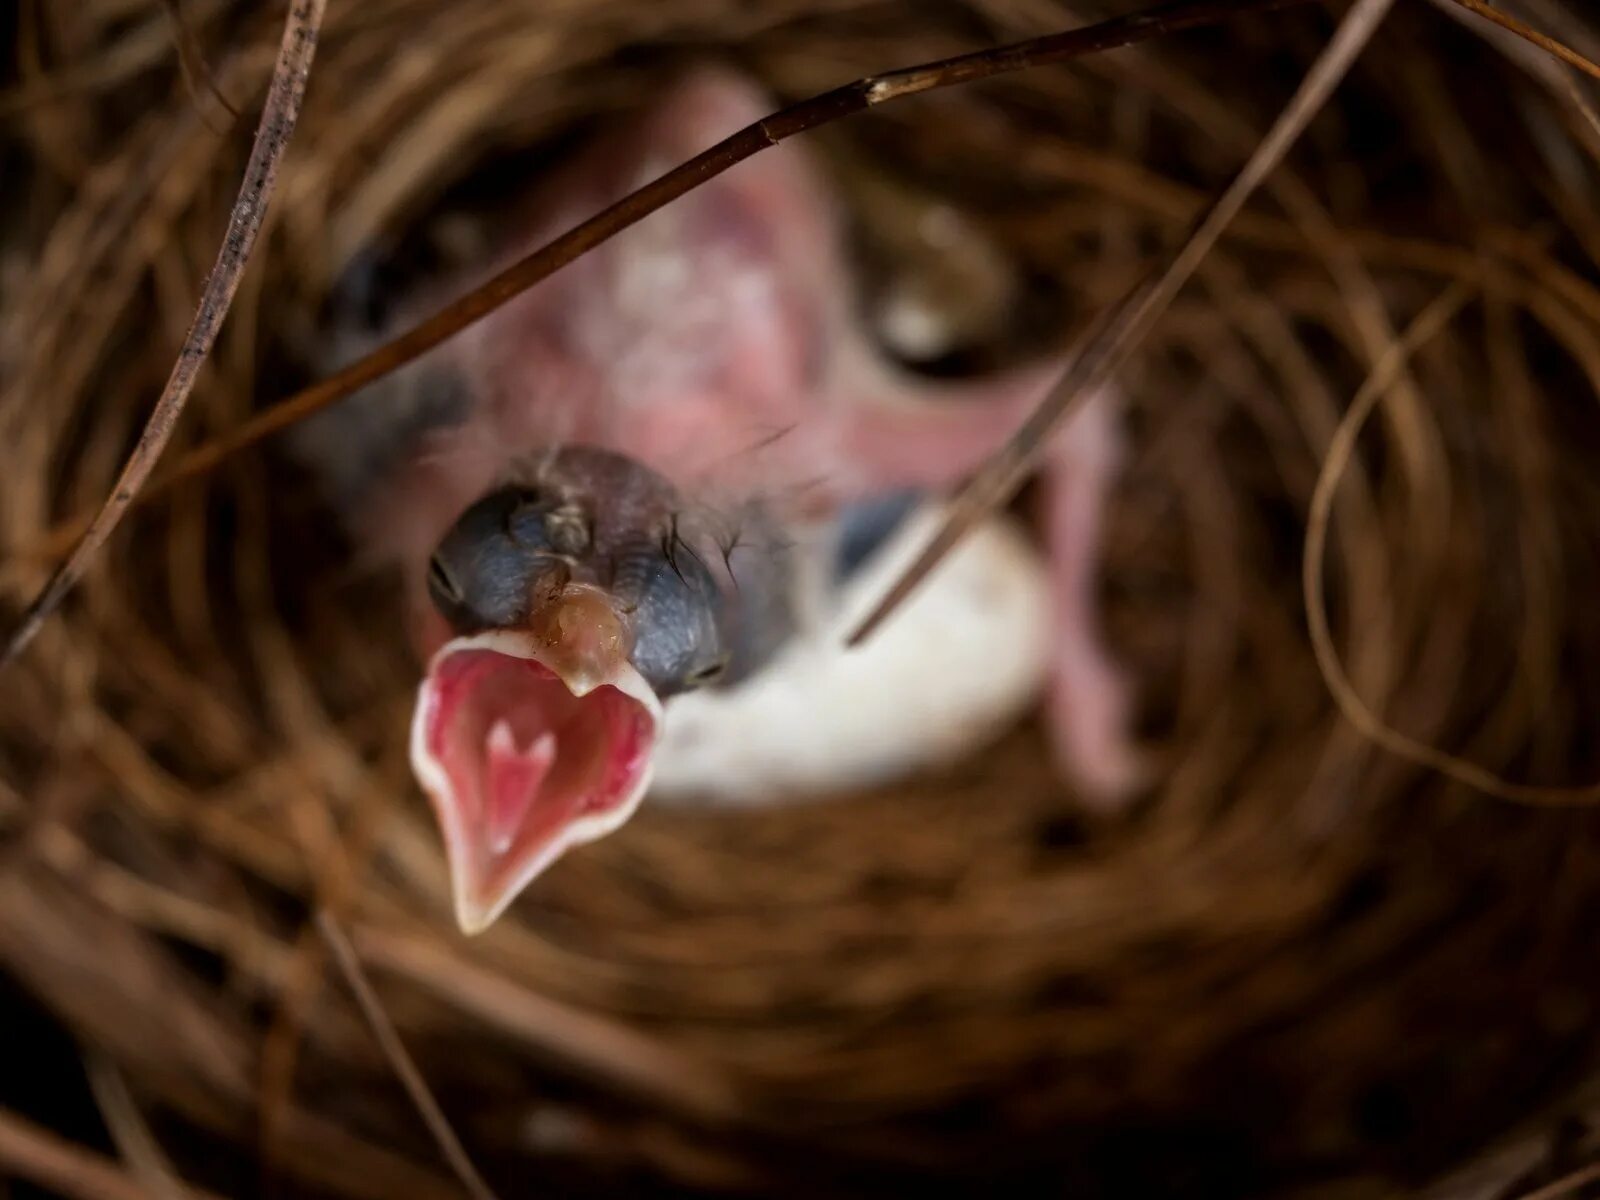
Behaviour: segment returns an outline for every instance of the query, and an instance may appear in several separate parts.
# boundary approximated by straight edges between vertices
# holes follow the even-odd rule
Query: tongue
[[[510,849],[517,834],[528,822],[529,813],[556,758],[557,749],[555,734],[547,730],[526,747],[519,747],[509,721],[502,717],[494,724],[486,744],[485,788],[488,812],[488,845],[495,854],[503,855]]]

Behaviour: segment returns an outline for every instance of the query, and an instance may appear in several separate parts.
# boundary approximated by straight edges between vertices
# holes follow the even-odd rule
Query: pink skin
[[[933,384],[896,371],[870,344],[855,319],[836,215],[803,148],[788,146],[767,151],[686,196],[578,261],[434,352],[465,379],[474,407],[465,423],[430,435],[417,457],[372,500],[369,533],[379,551],[405,564],[418,641],[430,655],[450,634],[425,597],[427,558],[448,527],[508,465],[561,442],[581,442],[620,451],[661,472],[687,494],[725,505],[756,493],[805,517],[823,515],[839,504],[906,485],[947,489],[992,451],[1054,383],[1061,364],[1047,363],[975,383]],[[1139,769],[1127,735],[1129,687],[1103,647],[1095,624],[1094,585],[1102,509],[1119,461],[1112,400],[1102,396],[1056,436],[1043,471],[1045,530],[1058,600],[1050,715],[1064,773],[1101,805],[1113,805],[1137,783]],[[771,109],[761,93],[726,75],[705,71],[684,82],[629,138],[603,146],[542,192],[516,256]],[[511,763],[529,778],[538,773],[535,759]]]

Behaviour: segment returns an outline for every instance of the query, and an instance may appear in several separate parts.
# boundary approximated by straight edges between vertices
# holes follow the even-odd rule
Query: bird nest
[[[138,510],[0,690],[0,1005],[21,1043],[0,1068],[0,1164],[80,1195],[155,1194],[171,1170],[223,1192],[384,1197],[459,1194],[315,921],[329,913],[474,1163],[506,1195],[630,1188],[840,1193],[929,1180],[1079,1193],[1374,1192],[1438,1181],[1448,1195],[1514,1195],[1584,1163],[1600,976],[1600,827],[1587,808],[1486,794],[1460,762],[1537,789],[1600,778],[1600,555],[1600,297],[1596,149],[1577,77],[1453,7],[1402,2],[1348,80],[1122,373],[1130,451],[1109,514],[1100,602],[1109,641],[1138,682],[1138,726],[1156,781],[1126,812],[1096,812],[1054,777],[1036,719],[947,773],[822,804],[644,811],[622,832],[562,861],[490,933],[469,942],[453,929],[442,854],[404,758],[414,676],[392,580],[368,573],[282,454],[250,453]],[[262,243],[202,377],[179,441],[214,438],[307,380],[337,282],[372,246],[404,246],[515,174],[535,173],[705,57],[733,62],[787,101],[884,69],[1045,33],[1104,15],[1044,0],[526,3],[365,0],[331,7]],[[167,7],[98,1],[17,8],[16,73],[5,91],[0,524],[6,601],[17,613],[47,572],[47,529],[104,498],[180,346],[250,143],[216,98],[253,108],[272,64],[279,12],[214,0]],[[813,140],[848,199],[866,177],[953,205],[1015,264],[1026,296],[979,357],[1016,357],[1063,337],[1135,281],[1253,149],[1332,26],[1313,5],[904,101],[836,125]],[[1529,3],[1545,28],[1594,56],[1579,4]],[[1321,524],[1312,494],[1341,441],[1348,454]],[[1307,526],[1325,533],[1325,578],[1302,588]],[[899,264],[860,217],[861,261]],[[1348,718],[1377,714],[1388,749]]]

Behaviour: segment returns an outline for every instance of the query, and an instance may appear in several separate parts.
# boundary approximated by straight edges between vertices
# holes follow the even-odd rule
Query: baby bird
[[[825,792],[932,765],[969,751],[1050,685],[1052,724],[1065,771],[1091,796],[1125,796],[1138,776],[1125,725],[1129,691],[1095,634],[1093,586],[1101,508],[1117,469],[1111,402],[1099,397],[1055,438],[1045,472],[1044,561],[1009,519],[990,521],[863,650],[845,651],[841,635],[928,530],[927,496],[956,482],[1001,442],[1058,377],[1055,361],[976,381],[933,383],[894,368],[869,340],[853,308],[839,220],[803,148],[783,145],[742,163],[601,246],[408,367],[306,425],[297,440],[370,556],[401,571],[416,647],[426,663],[411,732],[412,765],[441,825],[462,930],[482,931],[558,856],[625,823],[659,774],[661,792],[744,797]],[[703,69],[669,90],[655,110],[535,190],[503,255],[476,265],[488,274],[775,107],[755,87],[726,71]],[[440,290],[415,315],[450,298]]]

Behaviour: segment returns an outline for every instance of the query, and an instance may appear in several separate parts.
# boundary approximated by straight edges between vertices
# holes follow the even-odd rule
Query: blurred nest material
[[[1600,473],[1600,214],[1595,188],[1599,142],[1567,77],[1421,0],[1401,4],[1335,103],[1206,265],[1127,377],[1135,454],[1116,500],[1103,600],[1117,647],[1137,671],[1162,783],[1127,820],[1091,820],[1051,778],[1032,727],[947,777],[823,806],[713,813],[646,812],[625,833],[565,861],[492,934],[466,945],[450,927],[440,853],[402,758],[411,676],[386,582],[360,573],[285,463],[251,456],[141,512],[0,693],[0,963],[116,1079],[185,1175],[237,1195],[282,1177],[297,1195],[456,1195],[308,923],[319,905],[340,914],[386,1005],[478,1164],[511,1195],[593,1184],[842,1193],[917,1179],[1048,1185],[1054,1193],[1368,1193],[1464,1173],[1443,1195],[1513,1195],[1583,1161],[1600,981],[1600,825],[1584,807],[1532,809],[1489,799],[1377,751],[1336,714],[1312,657],[1298,579],[1308,497],[1342,411],[1399,331],[1447,287],[1465,280],[1471,301],[1387,392],[1337,496],[1327,560],[1334,633],[1358,691],[1397,728],[1523,782],[1577,784],[1600,776]],[[369,0],[333,5],[272,219],[180,437],[214,435],[302,380],[297,362],[333,282],[364,247],[418,229],[455,185],[507,159],[537,163],[701,53],[731,57],[791,99],[873,71],[1060,28],[1096,15],[1047,0],[517,3]],[[227,132],[196,59],[181,82],[168,5],[31,2],[17,9],[17,75],[3,93],[3,584],[16,607],[44,577],[29,551],[52,521],[99,501],[172,362],[248,147],[248,120]],[[857,119],[821,140],[972,213],[1079,316],[1112,299],[1251,149],[1331,24],[1316,7],[906,102]],[[245,110],[260,93],[276,42],[277,8],[191,0],[180,11],[221,92]],[[1529,15],[1599,58],[1576,1],[1528,0]],[[46,1078],[5,1066],[0,1097],[27,1112]],[[118,1134],[133,1179],[159,1164]]]

